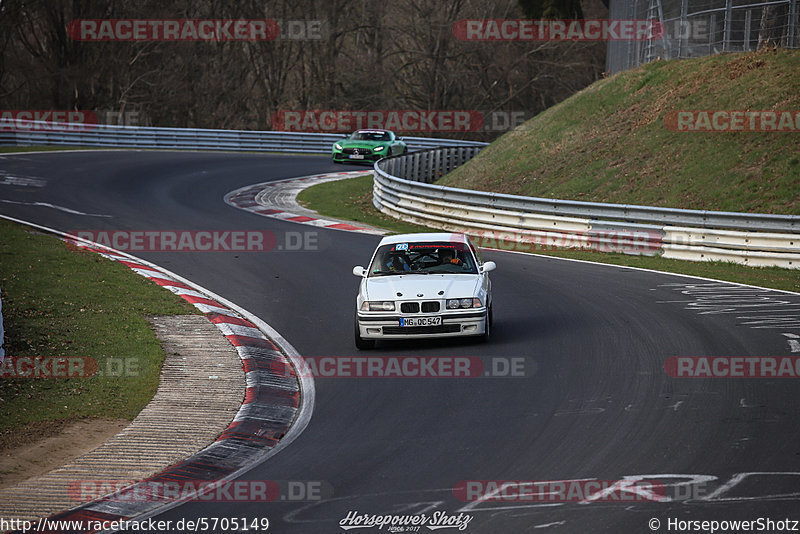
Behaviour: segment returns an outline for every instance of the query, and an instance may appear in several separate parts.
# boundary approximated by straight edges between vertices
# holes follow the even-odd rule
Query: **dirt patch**
[[[773,54],[778,50],[774,48],[763,48],[758,51],[743,55],[729,62],[727,66],[728,70],[728,79],[734,80],[749,72],[760,68],[766,65],[764,57],[767,54]]]
[[[4,432],[0,437],[0,488],[6,488],[32,477],[43,474],[61,466],[102,444],[131,423],[127,420],[113,419],[82,419],[70,421],[52,421],[31,423],[21,428]]]

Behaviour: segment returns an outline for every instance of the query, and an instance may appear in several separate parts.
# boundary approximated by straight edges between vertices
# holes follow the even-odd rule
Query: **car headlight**
[[[342,150],[342,146],[339,143],[335,143],[334,146],[335,149],[338,150]]]
[[[484,306],[479,298],[463,298],[461,299],[447,299],[446,304],[447,309],[455,309],[478,308]]]
[[[375,152],[379,152],[385,149],[386,147],[384,146],[374,147],[373,150]]]
[[[361,307],[361,311],[395,311],[395,303],[392,301],[365,301]]]

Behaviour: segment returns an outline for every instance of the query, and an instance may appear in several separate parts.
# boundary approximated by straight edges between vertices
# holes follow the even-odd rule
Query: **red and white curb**
[[[346,221],[321,218],[315,213],[305,209],[296,202],[296,196],[302,190],[317,184],[367,175],[373,171],[353,171],[349,172],[328,173],[306,176],[249,185],[232,191],[226,194],[224,199],[227,204],[258,215],[286,221],[324,228],[377,235],[385,235],[385,231],[365,226],[359,226]]]
[[[183,501],[158,498],[142,499],[140,495],[149,493],[159,483],[191,480],[198,484],[221,483],[239,476],[284,448],[304,430],[310,419],[315,397],[314,380],[309,376],[298,376],[295,370],[303,361],[294,348],[273,329],[259,318],[218,295],[172,272],[134,256],[46,227],[0,214],[2,218],[60,236],[72,245],[98,254],[124,265],[191,303],[219,328],[236,349],[242,361],[246,382],[243,402],[234,419],[213,444],[151,477],[115,493],[52,516],[53,520],[81,520],[88,525],[88,521],[110,521],[142,519],[177,505]]]

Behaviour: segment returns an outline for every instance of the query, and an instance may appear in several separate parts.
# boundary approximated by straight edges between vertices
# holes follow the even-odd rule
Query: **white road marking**
[[[713,283],[669,283],[658,286],[681,292],[687,299],[657,301],[659,303],[676,303],[683,304],[685,309],[694,311],[701,315],[735,314],[740,326],[757,329],[800,329],[800,302],[797,298],[798,294],[785,291],[737,285],[721,282]],[[800,352],[800,335],[795,343],[789,342],[792,352]]]
[[[795,353],[800,352],[800,335],[789,333],[782,333],[785,337],[789,338],[787,341],[789,345],[791,353]]]
[[[538,525],[533,526],[534,529],[547,528],[553,526],[558,526],[563,525],[567,522],[564,520],[560,521],[554,522]]]
[[[673,409],[673,411],[677,411],[681,404],[683,404],[684,401],[680,400],[678,401],[677,401],[672,405],[668,407]]]
[[[96,217],[112,218],[112,215],[86,213],[61,206],[43,202],[31,202],[15,201],[4,199],[0,199],[1,202],[12,204],[36,206],[47,207],[77,215]]]
[[[757,405],[753,405],[747,404],[745,397],[740,399],[739,407],[742,408],[752,408],[757,407]]]
[[[29,187],[44,187],[47,182],[45,179],[35,177],[19,176],[15,176],[10,174],[6,174],[4,171],[0,171],[0,185],[7,185]]]
[[[592,408],[558,411],[553,413],[554,417],[560,416],[571,415],[585,415],[601,413],[605,411],[605,408],[599,407],[594,407]]]

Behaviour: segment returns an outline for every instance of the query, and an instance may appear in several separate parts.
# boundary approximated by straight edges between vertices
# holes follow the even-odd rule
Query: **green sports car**
[[[401,137],[396,137],[394,133],[388,130],[362,129],[354,132],[346,138],[333,144],[332,149],[332,158],[334,163],[348,162],[353,163],[371,163],[388,156],[404,154],[407,148]]]

